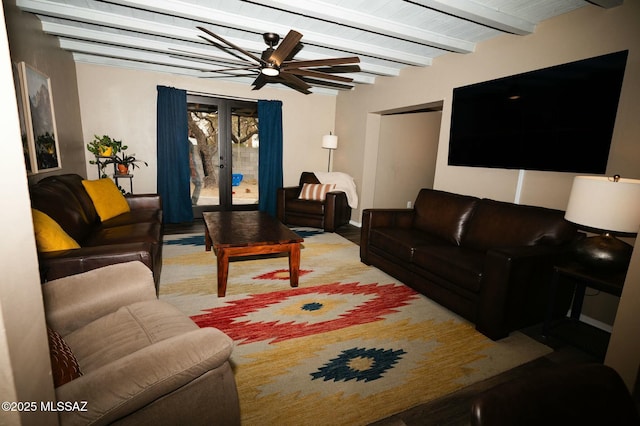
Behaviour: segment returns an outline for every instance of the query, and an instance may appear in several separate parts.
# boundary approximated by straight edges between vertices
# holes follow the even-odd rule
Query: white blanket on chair
[[[358,203],[358,199],[355,182],[351,176],[345,173],[339,172],[314,172],[315,175],[322,184],[335,184],[335,190],[341,191],[345,192],[349,206],[353,209],[357,208]]]

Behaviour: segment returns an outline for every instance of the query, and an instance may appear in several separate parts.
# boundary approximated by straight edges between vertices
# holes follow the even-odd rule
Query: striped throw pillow
[[[301,191],[299,197],[299,199],[307,200],[324,201],[327,192],[331,191],[335,188],[335,184],[314,184],[304,183]]]

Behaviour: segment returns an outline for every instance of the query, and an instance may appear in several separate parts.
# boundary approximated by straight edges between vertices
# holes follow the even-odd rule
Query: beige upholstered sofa
[[[47,282],[42,287],[52,355],[52,369],[58,402],[79,402],[81,410],[59,412],[60,425],[110,424],[135,425],[149,424],[158,425],[239,424],[239,405],[235,381],[229,362],[234,343],[228,336],[214,328],[200,328],[188,317],[171,305],[156,299],[152,271],[141,262],[134,261],[109,266]]]

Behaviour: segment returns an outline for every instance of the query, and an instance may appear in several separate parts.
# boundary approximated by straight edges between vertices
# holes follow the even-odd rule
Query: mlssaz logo
[[[87,412],[87,401],[41,401],[41,411],[56,412]]]

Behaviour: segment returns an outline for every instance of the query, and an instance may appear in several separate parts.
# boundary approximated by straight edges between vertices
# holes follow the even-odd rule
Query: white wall
[[[26,177],[12,72],[12,64],[8,48],[3,12],[0,16],[0,93],[4,94],[0,99],[0,138],[3,148],[0,157],[0,166],[2,182],[0,186],[0,198],[5,202],[0,227],[3,242],[0,248],[0,270],[3,274],[0,283],[0,400],[9,402],[28,401],[51,401],[55,399],[50,365],[35,243],[34,239]],[[2,411],[0,413],[0,425],[30,425],[57,424],[57,413],[33,413]]]
[[[135,168],[134,188],[136,193],[156,192],[156,112],[157,86],[162,85],[217,96],[251,99],[276,99],[283,101],[284,184],[289,185],[297,184],[302,171],[326,171],[327,151],[321,148],[322,135],[334,130],[336,96],[320,94],[304,95],[293,90],[268,87],[253,92],[250,86],[209,79],[202,79],[80,63],[76,67],[79,96],[82,114],[82,126],[85,142],[91,141],[94,134],[111,136],[129,147],[128,152],[137,154],[136,157],[149,162],[149,167]],[[91,155],[86,151],[87,176],[97,178],[97,168],[88,164]]]
[[[398,208],[405,208],[409,200],[413,205],[420,188],[433,188],[438,142],[440,132],[441,112],[422,112],[393,115],[382,115],[381,120],[374,198],[374,207]]]

